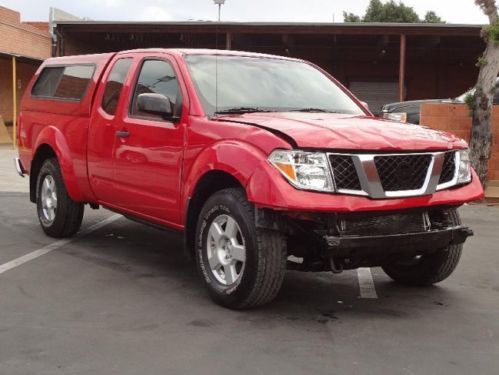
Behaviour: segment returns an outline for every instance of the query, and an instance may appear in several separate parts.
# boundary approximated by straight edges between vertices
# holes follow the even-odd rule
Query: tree
[[[397,3],[393,0],[383,3],[379,0],[371,0],[363,17],[350,13],[344,12],[344,22],[386,22],[409,23],[427,22],[444,23],[441,18],[437,16],[435,12],[431,11],[427,12],[424,20],[421,20],[412,7],[407,6],[401,2]]]
[[[472,100],[472,108],[473,112],[470,145],[470,155],[472,164],[484,186],[487,182],[488,164],[491,154],[492,139],[491,126],[491,118],[496,78],[499,72],[499,22],[498,11],[495,0],[475,0],[475,2],[482,10],[489,20],[489,25],[482,28],[482,36],[486,43],[486,48],[482,56],[478,59],[479,73],[475,87],[474,102]]]
[[[425,16],[423,20],[424,23],[446,23],[433,11],[428,11],[425,15]]]
[[[385,18],[384,9],[385,8],[383,4],[380,0],[371,0],[370,3],[362,20],[364,22],[382,22],[380,20]],[[387,22],[389,21],[384,21]]]
[[[359,16],[352,13],[343,12],[344,22],[361,22],[361,18]]]

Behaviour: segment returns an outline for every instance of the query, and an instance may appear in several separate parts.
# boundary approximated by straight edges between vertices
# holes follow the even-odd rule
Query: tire
[[[68,195],[57,159],[51,158],[44,161],[37,178],[36,193],[36,204],[39,221],[43,230],[48,236],[56,238],[65,238],[73,236],[81,227],[84,211],[84,207],[83,203],[73,201]]]
[[[217,303],[225,307],[233,309],[246,309],[263,305],[273,300],[280,290],[286,270],[286,244],[284,235],[276,231],[264,230],[255,227],[254,208],[252,204],[248,202],[243,189],[231,188],[219,191],[210,197],[204,205],[199,217],[196,232],[196,262],[199,273],[212,299]]]
[[[462,252],[463,244],[452,245],[444,249],[440,249],[433,253],[422,255],[418,258],[406,259],[397,260],[383,266],[382,268],[387,275],[395,281],[402,284],[410,286],[429,286],[442,281],[449,277],[453,272],[457,266]],[[450,214],[452,224],[456,226],[462,224],[457,210],[452,210]]]

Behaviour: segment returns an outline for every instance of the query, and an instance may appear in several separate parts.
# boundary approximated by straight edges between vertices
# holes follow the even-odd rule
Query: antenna
[[[213,0],[214,4],[219,6],[218,7],[218,21],[216,25],[216,36],[215,47],[217,51],[215,57],[216,58],[215,65],[215,112],[218,112],[218,48],[219,28],[219,24],[221,20],[221,7],[225,4],[225,0]]]
[[[216,58],[215,65],[216,72],[215,73],[215,112],[218,112],[218,49],[217,49],[215,57]],[[218,33],[217,35],[217,41],[218,39]]]

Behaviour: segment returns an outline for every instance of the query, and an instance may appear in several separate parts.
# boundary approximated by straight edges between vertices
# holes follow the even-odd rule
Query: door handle
[[[121,138],[125,138],[129,137],[130,133],[126,130],[119,130],[121,131],[116,131],[116,135]]]

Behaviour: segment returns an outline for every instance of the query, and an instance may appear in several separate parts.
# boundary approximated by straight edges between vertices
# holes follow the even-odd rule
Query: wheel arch
[[[79,188],[71,156],[71,152],[64,136],[60,130],[53,126],[48,126],[41,131],[36,140],[30,170],[30,201],[36,202],[36,183],[39,171],[44,161],[55,156],[59,164],[66,189],[70,197],[75,201],[82,201],[83,197]]]
[[[238,179],[228,172],[223,170],[214,169],[205,173],[199,180],[195,187],[192,195],[188,200],[185,218],[184,240],[186,252],[191,256],[194,254],[195,242],[195,233],[199,214],[205,202],[215,193],[226,188],[244,188]]]
[[[182,221],[184,225],[184,242],[186,249],[190,254],[193,248],[198,213],[208,198],[217,191],[227,188],[238,187],[243,189],[248,200],[257,206],[268,207],[285,207],[285,199],[281,187],[283,180],[277,171],[267,161],[268,156],[266,152],[246,142],[233,140],[224,140],[205,149],[198,155],[189,169],[185,182],[181,204]]]

